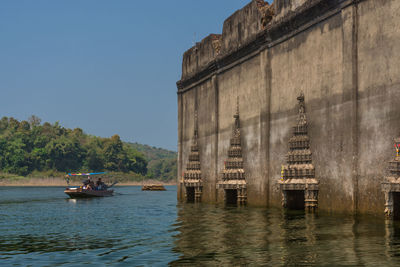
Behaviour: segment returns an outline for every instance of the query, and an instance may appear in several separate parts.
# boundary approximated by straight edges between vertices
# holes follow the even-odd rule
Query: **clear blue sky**
[[[119,134],[124,141],[138,142],[177,151],[177,108],[176,81],[180,79],[182,55],[184,51],[191,47],[194,40],[199,41],[210,33],[221,33],[223,21],[236,10],[247,4],[251,0],[180,0],[160,1],[108,0],[0,0],[0,116],[14,117],[20,120],[25,119],[34,114],[51,123],[58,121],[65,127],[71,128],[80,127],[87,133],[104,137]]]

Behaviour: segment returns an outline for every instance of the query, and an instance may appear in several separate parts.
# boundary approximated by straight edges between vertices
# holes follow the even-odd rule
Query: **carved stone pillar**
[[[286,192],[288,191],[284,190],[281,190],[282,194],[282,206],[283,208],[287,208],[287,194]]]
[[[195,189],[195,202],[201,202],[202,191],[202,187],[201,186],[197,186]]]
[[[318,204],[318,190],[312,190],[306,189],[305,192],[305,207],[306,211],[313,212],[314,212],[317,210]]]
[[[385,208],[384,212],[386,217],[388,218],[392,218],[393,216],[393,193],[391,192],[385,192]]]
[[[240,188],[238,189],[237,190],[237,202],[239,206],[244,205],[246,204],[247,198],[247,192],[246,188]]]

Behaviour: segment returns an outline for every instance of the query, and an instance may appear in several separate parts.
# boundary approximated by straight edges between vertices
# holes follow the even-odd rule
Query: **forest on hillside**
[[[51,124],[47,122],[41,123],[40,117],[32,116],[27,120],[18,121],[14,118],[3,117],[0,121],[0,172],[25,176],[35,173],[57,173],[103,171],[125,173],[136,177],[151,178],[168,181],[177,177],[170,176],[170,169],[165,167],[163,163],[151,167],[151,171],[148,170],[149,162],[164,162],[163,156],[168,154],[167,150],[155,157],[146,158],[152,153],[146,153],[146,149],[140,151],[130,144],[122,142],[118,134],[108,138],[104,138],[86,134],[81,128],[69,129],[61,126],[58,122]],[[176,156],[175,161],[172,165],[176,163]]]
[[[127,143],[136,150],[144,154],[145,157],[148,161],[147,170],[148,168],[147,177],[165,181],[171,181],[176,179],[177,175],[177,152],[164,149],[142,144],[136,143]]]

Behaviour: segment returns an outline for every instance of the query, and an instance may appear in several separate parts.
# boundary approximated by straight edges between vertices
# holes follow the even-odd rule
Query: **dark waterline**
[[[380,219],[363,217],[357,219],[342,216],[312,215],[297,211],[287,212],[275,209],[224,207],[202,204],[176,204],[176,187],[170,185],[165,192],[144,192],[134,187],[118,187],[116,196],[109,198],[70,200],[63,193],[63,187],[0,187],[0,266],[164,266],[169,264],[173,266],[227,266],[248,265],[252,266],[313,265],[396,266],[400,265],[400,224]]]

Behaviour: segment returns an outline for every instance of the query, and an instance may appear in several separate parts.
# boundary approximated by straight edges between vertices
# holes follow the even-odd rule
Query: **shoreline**
[[[62,186],[64,187],[68,186],[64,178],[25,178],[23,179],[12,180],[8,179],[0,179],[0,187],[13,187],[17,186],[32,187],[41,186],[54,187],[58,187]],[[135,186],[150,185],[154,184],[167,186],[170,185],[176,185],[176,182],[163,182],[156,180],[146,180],[142,182],[136,181],[131,181],[121,182],[115,185],[116,187],[121,186]],[[83,183],[75,181],[71,181],[69,186],[79,186]]]

